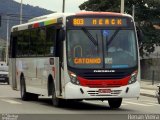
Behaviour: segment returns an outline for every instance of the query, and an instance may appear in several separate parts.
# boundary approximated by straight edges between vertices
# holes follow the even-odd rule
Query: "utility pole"
[[[65,0],[63,0],[62,11],[63,14],[65,11]]]
[[[121,13],[124,13],[124,0],[121,0]]]
[[[133,5],[132,8],[132,16],[134,20],[135,12],[135,5]]]
[[[22,24],[22,20],[23,8],[23,0],[21,0],[20,13],[20,24]]]
[[[6,64],[8,64],[8,49],[9,37],[9,16],[7,14],[7,29],[6,33],[7,31],[6,40],[7,38],[6,45]]]

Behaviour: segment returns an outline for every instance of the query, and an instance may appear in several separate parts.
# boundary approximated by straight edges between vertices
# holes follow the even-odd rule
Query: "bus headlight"
[[[71,78],[71,83],[76,84],[74,85],[79,85],[80,84],[77,78],[77,75],[72,72],[69,72],[70,80]]]
[[[132,84],[136,82],[137,80],[137,71],[136,71],[132,73],[131,76],[130,81],[129,79],[128,84]]]

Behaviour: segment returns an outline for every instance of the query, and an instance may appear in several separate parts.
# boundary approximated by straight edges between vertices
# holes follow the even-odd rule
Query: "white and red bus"
[[[65,13],[56,13],[35,18],[24,24],[14,26],[11,31],[10,54],[10,78],[13,89],[21,91],[21,96],[22,100],[37,99],[39,95],[52,96],[53,105],[57,106],[61,104],[62,101],[66,99],[83,100],[93,99],[98,100],[107,100],[111,108],[116,108],[120,107],[123,98],[130,98],[139,97],[140,85],[140,68],[138,46],[138,41],[135,24],[133,18],[129,15],[117,13],[103,12],[82,12],[80,13],[67,14]]]

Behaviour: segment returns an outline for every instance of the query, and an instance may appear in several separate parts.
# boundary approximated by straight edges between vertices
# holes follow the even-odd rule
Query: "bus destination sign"
[[[72,25],[76,27],[80,26],[79,27],[85,26],[84,27],[88,26],[89,27],[126,27],[127,25],[127,18],[109,18],[111,17],[107,18],[81,18],[77,17],[79,18],[73,18],[72,21]]]

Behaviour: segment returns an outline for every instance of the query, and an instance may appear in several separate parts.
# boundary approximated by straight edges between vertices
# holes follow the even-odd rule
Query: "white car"
[[[0,62],[0,82],[6,83],[5,82],[8,84],[9,84],[8,69],[8,67],[6,63],[1,61]]]

